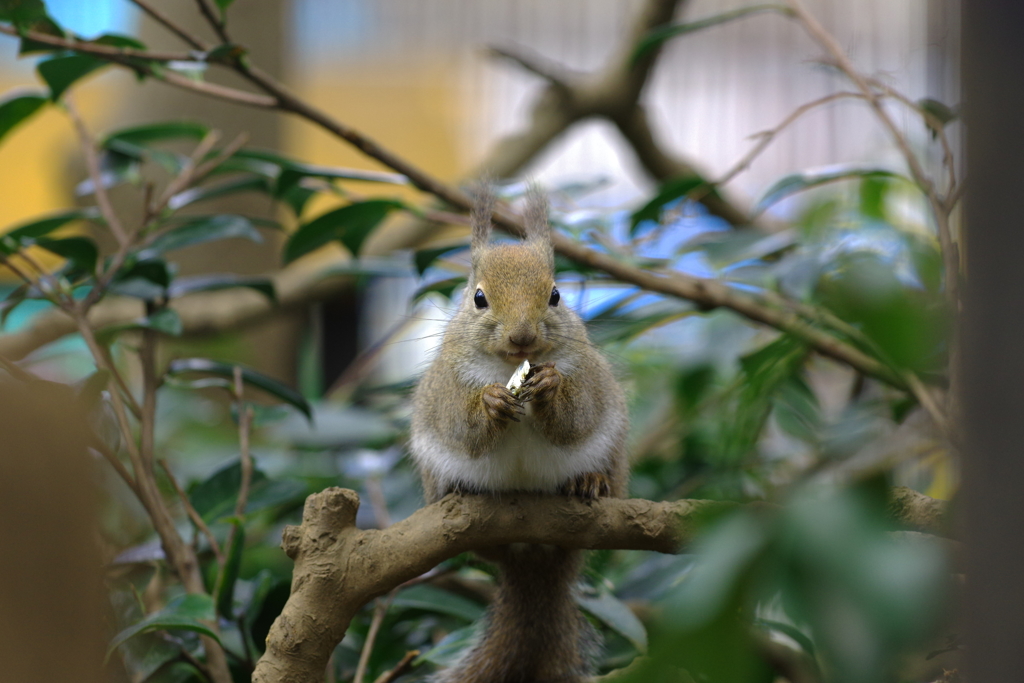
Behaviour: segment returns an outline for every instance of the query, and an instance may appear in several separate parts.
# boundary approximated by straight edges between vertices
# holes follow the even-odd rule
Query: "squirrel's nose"
[[[509,341],[514,345],[522,347],[526,347],[532,344],[536,341],[537,335],[535,331],[529,330],[518,330],[509,335]]]

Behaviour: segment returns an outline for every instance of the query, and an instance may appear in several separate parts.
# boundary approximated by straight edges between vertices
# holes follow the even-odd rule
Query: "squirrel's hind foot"
[[[566,495],[579,497],[587,499],[595,499],[601,497],[608,497],[611,493],[611,481],[606,473],[589,472],[578,475],[564,484],[560,490]]]

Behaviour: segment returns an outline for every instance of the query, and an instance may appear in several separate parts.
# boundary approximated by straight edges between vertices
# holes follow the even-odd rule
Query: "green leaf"
[[[270,184],[266,178],[256,176],[233,179],[211,187],[198,187],[189,189],[173,196],[168,203],[169,208],[174,211],[191,204],[198,202],[235,194],[247,192],[257,192],[265,194],[271,194]]]
[[[93,240],[85,237],[74,236],[60,239],[40,238],[35,240],[36,245],[68,260],[70,271],[88,275],[94,273],[99,254],[97,246]]]
[[[121,644],[137,635],[163,630],[184,630],[207,636],[219,642],[219,636],[203,621],[213,621],[215,618],[213,598],[204,594],[190,594],[177,597],[169,602],[165,608],[146,617],[139,622],[117,634],[110,643],[106,656],[107,660]]]
[[[220,10],[222,15],[223,16],[227,9],[233,2],[235,0],[214,0],[215,3]]]
[[[226,550],[226,556],[224,564],[216,579],[214,591],[214,598],[218,614],[228,619],[234,619],[232,611],[234,595],[234,589],[238,576],[245,543],[245,528],[242,520],[235,518],[231,520],[232,527],[231,544]]]
[[[0,0],[0,21],[10,22],[21,30],[33,28],[33,24],[48,19],[45,6],[42,0]]]
[[[286,187],[295,184],[303,176],[331,179],[351,180],[395,184],[409,184],[408,178],[403,175],[394,173],[348,168],[323,166],[303,163],[270,151],[257,149],[242,149],[234,155],[238,159],[246,159],[267,162],[276,166],[280,169],[278,178],[280,186]],[[289,174],[285,175],[286,170]]]
[[[102,141],[101,146],[108,149],[115,142],[122,142],[137,146],[147,146],[157,142],[162,142],[170,140],[187,139],[198,141],[205,137],[209,131],[208,127],[200,123],[188,121],[169,121],[130,127],[118,130],[108,134]]]
[[[441,666],[449,666],[459,659],[463,651],[472,645],[477,634],[477,629],[473,626],[468,626],[452,631],[446,636],[434,647],[422,654],[413,661],[413,666],[417,666],[425,662],[429,662]]]
[[[99,211],[93,207],[82,209],[76,209],[59,212],[40,219],[21,224],[0,236],[0,251],[10,254],[20,249],[23,243],[27,241],[35,240],[52,232],[75,220],[95,220],[99,218]]]
[[[248,50],[241,46],[233,44],[225,43],[214,48],[205,54],[204,61],[210,63],[233,65],[237,63],[248,54]]]
[[[606,592],[602,592],[596,595],[577,595],[576,602],[584,610],[613,630],[620,634],[642,653],[647,650],[647,633],[645,627],[628,606],[611,594]]]
[[[132,37],[119,34],[105,34],[88,42],[99,45],[103,45],[125,49],[137,50],[141,51],[146,49],[146,45],[140,41]]]
[[[659,222],[662,206],[683,197],[699,187],[706,186],[707,182],[701,177],[696,175],[692,175],[672,179],[663,184],[656,195],[641,208],[632,214],[630,224],[630,234],[634,235],[641,222],[646,221]]]
[[[236,459],[219,469],[207,479],[190,487],[189,498],[194,508],[206,522],[212,523],[234,513],[241,481],[241,471],[240,462]],[[300,501],[308,494],[308,488],[296,481],[283,479],[270,480],[260,469],[254,468],[250,485],[250,491],[245,512],[248,515],[267,508]]]
[[[334,240],[340,241],[350,252],[353,256],[358,256],[362,244],[372,231],[380,224],[390,211],[404,207],[403,203],[393,200],[370,200],[348,205],[322,215],[298,228],[288,241],[284,249],[285,263],[289,263],[306,254],[317,249]]]
[[[634,49],[631,60],[635,62],[669,39],[728,22],[752,14],[766,12],[777,12],[784,15],[791,16],[793,11],[782,4],[760,4],[733,10],[685,24],[667,25],[654,29],[642,38]]]
[[[249,219],[238,215],[225,214],[225,215],[202,216],[189,219],[186,223],[167,232],[154,240],[140,255],[159,254],[199,244],[230,238],[245,238],[257,243],[262,243],[262,236]]]
[[[417,302],[429,294],[434,293],[440,294],[446,298],[451,299],[455,290],[465,286],[467,280],[465,276],[458,276],[429,283],[423,286],[416,291],[413,296],[413,301]]]
[[[959,117],[958,107],[951,107],[937,100],[930,98],[919,99],[917,104],[924,110],[939,120],[942,124],[946,124],[955,120]]]
[[[442,614],[456,617],[471,623],[482,617],[485,611],[483,606],[466,598],[436,587],[424,584],[420,584],[401,591],[392,602],[393,607],[424,610],[431,613]]]
[[[772,185],[758,202],[753,211],[754,215],[760,214],[776,203],[794,194],[829,183],[855,178],[877,178],[900,179],[910,181],[903,176],[883,168],[842,165],[838,167],[832,166],[822,170],[812,170],[786,176]]]
[[[44,95],[15,91],[6,96],[0,103],[0,141],[14,128],[25,121],[39,110],[48,100]]]
[[[807,655],[813,659],[816,657],[816,650],[813,642],[811,638],[797,628],[789,624],[773,620],[763,619],[755,619],[755,624],[767,630],[774,630],[787,636],[796,642],[804,651]]]
[[[118,294],[149,300],[159,299],[166,296],[166,290],[172,279],[172,273],[168,264],[161,259],[155,258],[135,261],[129,260],[115,276],[110,289]]]
[[[293,406],[305,415],[312,422],[312,409],[304,397],[296,391],[282,383],[252,369],[242,366],[242,380]],[[229,379],[233,378],[235,365],[202,358],[173,359],[168,367],[167,374],[173,376],[186,373],[201,373]]]
[[[177,278],[167,290],[168,297],[175,298],[192,292],[220,290],[230,288],[244,287],[253,289],[261,293],[273,302],[276,302],[276,293],[273,280],[267,277],[253,276],[242,276],[231,274],[214,274],[181,278]]]
[[[63,53],[41,62],[37,66],[37,70],[40,76],[49,87],[51,92],[50,98],[53,102],[59,100],[62,94],[76,81],[97,70],[110,64],[110,63],[94,56],[70,53]]]
[[[0,304],[0,330],[4,327],[9,316],[21,303],[30,298],[29,295],[32,289],[29,284],[24,283],[12,291]]]
[[[100,329],[96,334],[106,339],[110,339],[115,335],[128,330],[147,329],[157,331],[172,336],[180,336],[183,330],[182,322],[177,312],[169,308],[161,308],[152,314],[129,322],[110,326]]]
[[[431,265],[441,257],[447,254],[457,252],[467,248],[467,244],[452,245],[416,251],[414,255],[414,264],[419,275],[422,276]]]

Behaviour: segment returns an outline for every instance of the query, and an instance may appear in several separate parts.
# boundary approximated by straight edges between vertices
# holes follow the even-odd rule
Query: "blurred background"
[[[639,99],[650,124],[650,151],[611,116],[587,116],[558,126],[546,120],[550,77],[595,84],[627,62],[647,28],[635,28],[649,2],[617,0],[237,0],[226,4],[232,38],[258,64],[303,98],[443,181],[458,184],[489,171],[512,203],[533,180],[550,196],[555,228],[631,263],[720,280],[740,292],[771,293],[818,307],[855,329],[852,343],[890,367],[948,387],[949,329],[939,242],[927,195],[907,176],[905,157],[864,101],[844,98],[810,109],[739,170],[737,166],[762,138],[805,104],[854,87],[799,24],[770,6],[666,41]],[[580,604],[606,638],[601,673],[623,667],[647,651],[666,680],[955,681],[960,633],[950,613],[959,575],[947,543],[887,527],[885,489],[905,485],[940,501],[957,497],[960,469],[946,437],[915,395],[815,352],[801,341],[726,310],[712,311],[561,263],[558,286],[612,360],[631,397],[631,495],[658,500],[697,498],[780,503],[778,515],[747,512],[708,521],[706,536],[694,552],[672,557],[625,551],[594,552]],[[311,422],[269,394],[254,409],[253,455],[257,470],[243,521],[244,551],[222,629],[233,673],[244,681],[288,592],[291,562],[278,547],[283,525],[298,523],[305,495],[337,484],[361,492],[360,526],[387,526],[422,506],[418,478],[404,457],[411,387],[436,348],[466,272],[465,222],[394,210],[355,254],[336,241],[285,265],[281,252],[296,229],[342,206],[379,196],[431,211],[444,210],[408,184],[341,180],[340,191],[313,184],[300,205],[257,191],[209,200],[200,211],[277,222],[283,229],[174,250],[177,275],[280,273],[317,283],[257,314],[208,320],[161,340],[160,363],[193,356],[247,365],[299,391],[316,418]],[[883,105],[930,177],[962,172],[957,0],[808,0],[807,6],[878,89],[902,93]],[[391,171],[299,117],[230,104],[108,68],[75,85],[71,96],[96,136],[161,121],[198,121],[225,134],[249,133],[248,146],[323,167]],[[231,532],[240,471],[236,408],[221,392],[169,382],[158,393],[156,445],[199,514],[223,543]],[[458,656],[493,590],[492,570],[468,555],[445,564],[435,580],[397,594],[360,676],[377,678],[415,648],[422,653],[401,680],[415,680]],[[49,107],[7,135],[0,146],[0,225],[15,226],[57,210],[94,203],[75,129],[59,107]],[[110,636],[171,605],[179,592],[143,507],[109,468],[99,467],[102,543],[111,608],[105,616]],[[80,386],[96,371],[86,345],[75,333],[31,340],[53,306],[38,298],[4,310],[0,352],[47,381]],[[196,633],[156,629],[124,641],[106,667],[110,680],[202,681]],[[181,42],[128,1],[46,0],[48,14],[84,40],[111,33],[134,36],[153,50],[181,51]],[[0,37],[0,89],[39,89],[38,55],[19,55],[15,38]],[[353,680],[374,611],[371,605],[355,622],[330,663],[328,681]],[[196,547],[211,586],[218,569],[210,548],[163,475],[159,482],[184,538]],[[138,219],[145,178],[167,181],[147,158],[138,177],[110,188],[126,224]],[[716,206],[663,192],[673,179],[692,175],[727,180]],[[683,0],[670,23],[684,24],[749,6],[731,1]],[[191,0],[161,0],[158,8],[187,29],[209,37],[209,28]],[[111,341],[111,355],[132,383],[139,381],[136,332]],[[64,229],[112,248],[108,234],[76,224]],[[920,111],[940,117],[952,162]],[[218,306],[248,307],[260,294],[244,290]],[[15,293],[21,282],[0,267],[0,296]],[[241,79],[212,69],[204,78],[240,87]],[[40,251],[44,266],[58,268],[62,259]]]

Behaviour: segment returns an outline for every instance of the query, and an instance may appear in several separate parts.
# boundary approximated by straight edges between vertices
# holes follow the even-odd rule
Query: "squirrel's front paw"
[[[518,396],[524,401],[544,401],[553,397],[561,382],[561,375],[555,367],[553,362],[534,365]]]
[[[611,483],[607,474],[595,472],[586,472],[571,479],[562,486],[562,492],[566,495],[592,499],[611,495]]]
[[[485,413],[491,420],[503,424],[509,421],[519,422],[519,416],[524,413],[521,400],[500,384],[493,384],[485,387],[482,396]]]

